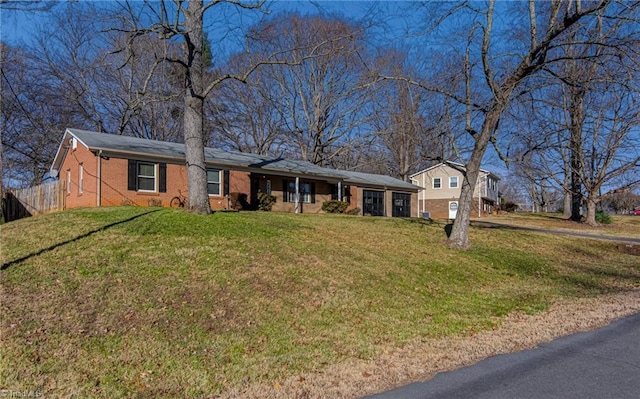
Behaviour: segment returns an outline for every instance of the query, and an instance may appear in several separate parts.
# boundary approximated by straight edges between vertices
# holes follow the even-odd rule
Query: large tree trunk
[[[206,167],[204,155],[203,121],[202,117],[203,113],[203,101],[197,98],[187,97],[185,103],[184,128],[185,152],[187,169],[188,197],[189,209],[195,213],[206,214],[211,212],[207,190],[207,180]]]
[[[203,50],[203,0],[190,0],[185,15],[184,26],[188,33],[185,37],[188,55],[185,82],[185,101],[184,124],[185,153],[187,169],[188,197],[189,209],[193,212],[201,214],[207,214],[211,212],[207,190],[207,178],[204,154],[204,137],[203,126],[204,104],[204,94],[203,77],[204,73]]]
[[[483,125],[482,131],[477,137],[472,155],[466,167],[466,172],[463,179],[457,213],[449,239],[449,246],[454,248],[465,249],[469,247],[468,235],[471,213],[474,201],[473,195],[477,182],[481,166],[482,159],[485,153],[489,140],[497,125],[504,107],[502,104],[496,103],[486,115]],[[477,195],[482,195],[479,191]]]
[[[563,185],[564,192],[563,199],[563,218],[570,219],[572,215],[572,197],[570,191],[570,168],[566,164],[565,160],[565,168],[564,166],[565,171]]]
[[[593,196],[589,196],[589,197],[586,202],[587,202],[587,208],[586,223],[591,226],[597,226],[598,224],[596,220],[596,205],[597,207],[596,201],[591,198],[595,198]]]
[[[560,3],[551,2],[552,13],[544,34],[540,36],[538,30],[538,18],[535,1],[529,1],[530,32],[531,36],[530,48],[527,53],[521,58],[521,62],[515,70],[507,75],[502,84],[498,84],[495,77],[502,75],[492,70],[490,61],[491,37],[495,0],[490,0],[485,14],[487,19],[484,29],[481,53],[485,79],[493,94],[493,102],[487,109],[480,134],[474,133],[475,146],[467,166],[467,170],[463,182],[457,217],[454,223],[449,240],[450,247],[465,248],[469,247],[468,238],[468,233],[473,196],[473,192],[478,176],[481,162],[489,141],[496,129],[502,113],[506,108],[510,100],[511,94],[526,78],[535,75],[546,63],[547,50],[556,46],[556,39],[587,15],[592,15],[607,7],[608,1],[594,3],[592,8],[584,9],[579,2],[574,6],[569,6],[561,22],[555,17],[562,16]],[[469,90],[470,84],[467,80],[467,99],[470,99]],[[572,183],[577,187],[580,179],[575,179]],[[467,110],[471,109],[471,101],[467,101]],[[582,120],[578,114],[575,121]],[[581,158],[577,158],[571,161],[579,162]],[[472,115],[467,111],[467,119]],[[468,130],[471,124],[467,122]],[[580,168],[573,168],[574,169],[579,172]],[[584,98],[574,97],[578,100]],[[578,194],[581,190],[574,191]],[[582,111],[583,107],[577,107]]]
[[[571,93],[571,103],[569,111],[571,120],[569,149],[570,153],[571,183],[571,215],[570,219],[577,222],[581,222],[581,211],[583,198],[582,191],[581,175],[582,167],[582,135],[584,119],[584,90],[577,88],[572,88]]]

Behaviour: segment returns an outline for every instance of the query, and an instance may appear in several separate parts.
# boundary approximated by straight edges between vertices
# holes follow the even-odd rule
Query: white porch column
[[[97,157],[97,207],[101,207],[101,191],[102,169],[102,150],[99,150]]]
[[[338,181],[337,185],[338,189],[338,198],[337,196],[338,201],[342,201],[342,186],[341,181]]]
[[[481,213],[482,211],[481,207],[482,203],[482,191],[481,184],[482,178],[479,174],[478,179],[478,215],[479,219],[482,215]]]
[[[296,177],[295,184],[295,212],[296,214],[299,213],[300,196],[299,193],[299,177]]]
[[[422,178],[422,186],[424,190],[420,190],[418,195],[419,201],[419,212],[418,217],[422,217],[422,212],[426,212],[427,211],[425,201],[426,203],[426,192],[427,188],[426,183],[426,173],[423,173]],[[422,193],[422,198],[420,201],[420,193]]]

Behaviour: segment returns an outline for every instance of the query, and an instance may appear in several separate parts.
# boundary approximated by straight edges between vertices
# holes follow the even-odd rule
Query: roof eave
[[[424,169],[409,176],[409,178],[412,178],[419,175],[429,171],[430,170],[431,170],[445,164],[446,163],[442,162],[425,169]]]
[[[63,163],[69,148],[69,144],[67,143],[69,136],[76,137],[67,129],[66,129],[55,156],[49,171],[59,171]]]
[[[305,167],[295,168],[295,164],[277,168],[257,166],[253,163],[247,163],[242,160],[238,162],[228,161],[221,161],[214,158],[205,158],[205,163],[209,166],[248,171],[248,172],[307,178],[320,179],[328,181],[343,182],[347,184],[355,184],[360,186],[416,192],[422,188],[409,183],[401,185],[384,182],[379,183],[355,176],[350,176],[346,171],[324,168],[305,170]],[[174,148],[170,151],[159,152],[147,151],[143,152],[118,148],[99,142],[89,145],[90,141],[86,142],[81,139],[82,133],[98,133],[77,129],[67,128],[50,169],[59,169],[64,162],[67,152],[70,147],[69,139],[73,137],[86,148],[95,154],[99,153],[103,156],[111,157],[136,158],[142,157],[149,159],[180,163],[185,162],[184,149]],[[397,181],[401,184],[406,182]]]

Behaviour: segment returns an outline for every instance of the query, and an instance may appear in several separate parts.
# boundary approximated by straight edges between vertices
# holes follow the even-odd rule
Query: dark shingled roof
[[[207,164],[221,167],[238,168],[277,174],[281,173],[339,181],[349,184],[393,188],[409,191],[419,191],[420,187],[389,176],[339,170],[322,167],[305,161],[293,160],[212,148],[205,148],[205,160]],[[67,129],[51,169],[58,169],[63,161],[65,153],[63,143],[72,136],[78,140],[91,151],[102,151],[106,154],[129,156],[141,156],[161,158],[184,162],[185,157],[184,144],[165,142],[111,134],[94,132],[76,129]]]

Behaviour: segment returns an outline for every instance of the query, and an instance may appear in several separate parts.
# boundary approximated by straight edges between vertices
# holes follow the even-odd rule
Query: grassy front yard
[[[1,228],[0,343],[0,387],[17,391],[39,391],[53,397],[76,395],[80,397],[208,397],[255,382],[272,382],[354,359],[370,359],[415,339],[428,340],[457,335],[470,335],[499,325],[502,318],[513,311],[539,312],[558,299],[587,297],[640,287],[640,258],[627,253],[616,243],[496,229],[471,229],[472,249],[463,253],[446,247],[444,225],[421,220],[242,212],[197,216],[179,210],[126,207],[94,210],[76,210],[4,224]]]

